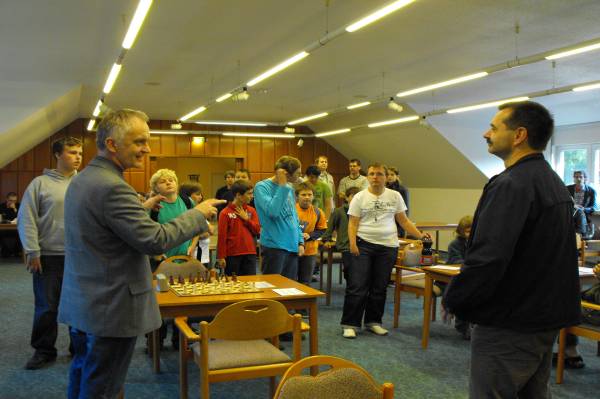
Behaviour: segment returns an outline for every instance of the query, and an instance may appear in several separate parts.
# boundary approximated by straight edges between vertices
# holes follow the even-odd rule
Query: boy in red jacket
[[[248,204],[253,199],[253,185],[248,181],[236,180],[231,187],[234,200],[219,214],[218,231],[217,260],[219,267],[224,268],[227,275],[256,275],[256,249],[255,238],[260,234],[260,226],[258,216],[255,209]]]

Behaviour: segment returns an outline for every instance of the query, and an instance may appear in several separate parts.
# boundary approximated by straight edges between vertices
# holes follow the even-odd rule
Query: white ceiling
[[[368,99],[383,98],[403,90],[471,73],[496,64],[600,37],[600,0],[418,0],[407,7],[355,33],[341,35],[289,69],[252,88],[250,101],[217,104],[200,115],[204,118],[283,122]],[[338,0],[155,0],[137,40],[125,57],[121,74],[106,102],[111,108],[128,107],[142,109],[155,119],[175,119],[247,81],[332,31],[356,20],[390,1]],[[121,43],[138,0],[107,0],[99,1],[61,0],[51,1],[17,0],[0,2],[0,142],[4,131],[15,128],[33,110],[38,110],[80,86],[79,115],[90,116],[111,66],[120,51]],[[489,111],[431,117],[429,130],[416,125],[388,128],[378,136],[361,130],[329,140],[346,155],[400,165],[408,184],[440,187],[449,180],[443,168],[438,179],[411,166],[420,163],[428,152],[448,154],[448,163],[461,165],[457,173],[466,173],[464,186],[478,187],[498,165],[479,138],[494,111]],[[320,131],[409,115],[411,109],[420,113],[600,79],[600,51],[557,61],[555,69],[549,60],[500,72],[474,82],[406,98],[406,110],[399,115],[380,106],[330,117],[308,125]],[[552,108],[559,125],[599,121],[600,91],[586,93],[554,95],[541,100]],[[397,145],[385,146],[373,152],[361,152],[372,138],[398,140]],[[414,136],[413,145],[430,149],[425,152],[404,145],[401,133]]]

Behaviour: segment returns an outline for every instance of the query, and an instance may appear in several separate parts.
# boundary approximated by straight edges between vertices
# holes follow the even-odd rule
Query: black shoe
[[[580,369],[585,367],[585,364],[582,357],[580,356],[570,357],[566,357],[566,355],[564,360],[565,368],[570,369]],[[556,366],[558,362],[558,353],[553,353],[552,362],[552,366]]]
[[[280,341],[287,342],[291,342],[293,339],[293,335],[291,332],[287,332],[280,335]]]
[[[30,370],[36,370],[42,368],[47,365],[55,361],[57,356],[51,356],[35,353],[28,361],[25,366],[25,369]]]

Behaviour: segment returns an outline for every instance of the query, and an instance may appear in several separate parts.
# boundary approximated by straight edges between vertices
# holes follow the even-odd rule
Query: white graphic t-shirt
[[[407,208],[401,196],[397,191],[385,188],[383,193],[378,196],[371,193],[367,189],[355,194],[349,206],[348,215],[360,217],[357,234],[358,237],[370,243],[391,247],[399,247],[395,219],[395,215],[401,212],[405,212]]]

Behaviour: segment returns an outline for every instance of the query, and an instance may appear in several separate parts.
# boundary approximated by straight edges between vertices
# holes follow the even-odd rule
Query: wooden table
[[[214,316],[223,308],[230,304],[249,299],[269,299],[281,302],[289,309],[299,310],[304,309],[308,310],[310,328],[309,333],[309,346],[311,355],[318,355],[318,321],[317,298],[326,295],[322,292],[277,274],[270,275],[238,276],[240,281],[263,281],[271,284],[278,288],[295,288],[305,293],[305,295],[297,296],[282,296],[273,291],[272,288],[265,288],[262,292],[252,293],[181,297],[170,291],[156,293],[160,311],[163,318],[174,318],[179,316],[198,317]],[[160,372],[159,343],[160,332],[157,330],[151,333],[152,347],[151,349],[155,373]]]
[[[0,223],[0,231],[17,231],[17,226],[16,224],[6,223]]]
[[[420,268],[425,272],[424,312],[423,317],[422,344],[422,348],[426,349],[428,345],[429,334],[431,318],[431,303],[433,299],[433,281],[440,281],[449,283],[452,278],[460,273],[460,268],[457,266],[435,265],[437,266],[429,266]],[[583,283],[588,283],[596,280],[595,276],[588,274],[584,274],[581,267],[580,270],[580,281]],[[590,268],[582,268],[586,269]]]
[[[418,230],[427,231],[435,231],[435,249],[437,253],[439,250],[439,230],[448,230],[452,231],[456,230],[458,224],[452,223],[451,224],[440,222],[418,222],[414,224]]]

